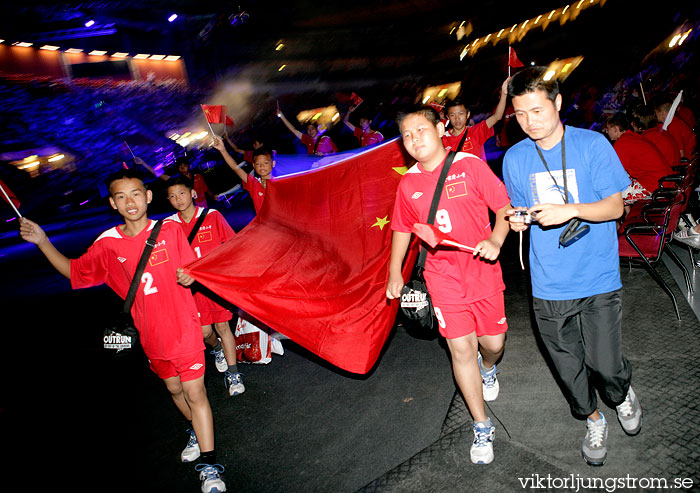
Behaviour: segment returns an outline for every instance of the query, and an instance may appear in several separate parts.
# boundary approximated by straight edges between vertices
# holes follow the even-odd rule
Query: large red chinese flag
[[[201,107],[204,113],[206,118],[209,123],[225,123],[225,119],[226,113],[225,109],[223,105],[209,105],[201,104]]]
[[[519,59],[514,49],[513,48],[509,46],[509,55],[508,66],[513,68],[517,68],[525,66],[524,65]]]
[[[358,153],[324,168],[270,182],[264,203],[255,219],[233,238],[206,256],[185,267],[185,271],[205,286],[330,363],[350,372],[364,374],[373,367],[394,324],[399,300],[388,301],[385,296],[391,241],[391,220],[397,185],[410,160],[398,140],[394,139],[378,147]],[[404,277],[408,279],[415,257],[413,250],[404,267]]]

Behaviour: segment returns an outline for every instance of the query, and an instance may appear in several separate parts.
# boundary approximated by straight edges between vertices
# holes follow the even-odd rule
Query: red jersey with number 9
[[[434,224],[443,232],[453,237],[457,242],[473,247],[479,242],[490,237],[492,233],[488,210],[497,211],[510,202],[504,184],[498,179],[485,162],[473,155],[458,152],[448,174],[440,199]],[[439,247],[429,251],[426,261],[425,277],[431,297],[436,305],[455,305],[475,302],[505,290],[499,263],[486,261],[474,256],[470,253],[447,247]],[[392,231],[410,232],[414,223],[420,222],[425,224],[439,177],[445,161],[432,172],[425,171],[419,163],[408,170],[399,183],[392,219]]]

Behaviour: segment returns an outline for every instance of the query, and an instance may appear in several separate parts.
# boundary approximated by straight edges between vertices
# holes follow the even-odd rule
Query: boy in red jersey
[[[484,143],[494,135],[493,126],[502,119],[505,111],[509,78],[502,83],[500,99],[495,111],[491,116],[475,125],[468,127],[470,112],[460,100],[454,100],[447,103],[445,109],[450,125],[449,130],[445,131],[442,140],[445,147],[457,152],[467,152],[487,161],[484,149]],[[456,149],[464,136],[465,138],[461,148]],[[467,132],[465,137],[464,132]]]
[[[194,300],[189,290],[179,285],[177,268],[196,259],[179,226],[167,220],[163,225],[142,277],[131,311],[145,353],[152,369],[164,382],[175,404],[192,426],[199,444],[193,452],[189,443],[182,455],[183,462],[193,461],[201,455],[201,463],[197,467],[201,474],[203,492],[225,491],[225,486],[219,475],[223,468],[216,464],[213,418],[204,383],[204,359],[201,327]],[[122,169],[108,178],[107,183],[110,194],[109,203],[124,218],[124,224],[112,228],[101,234],[82,256],[76,259],[68,259],[55,248],[39,225],[24,218],[19,232],[24,240],[35,244],[58,272],[69,279],[74,289],[89,287],[105,283],[121,297],[125,298],[146,241],[155,222],[147,217],[147,207],[152,199],[152,191],[146,190],[142,180],[134,170]]]
[[[321,156],[335,153],[339,150],[329,136],[319,134],[317,123],[308,123],[306,126],[306,133],[303,133],[294,127],[284,115],[281,110],[278,109],[277,115],[288,129],[296,136],[307,149],[307,154]]]
[[[675,114],[667,128],[668,132],[671,134],[678,144],[680,151],[681,158],[692,159],[695,153],[696,147],[696,136],[692,129],[679,116]],[[654,109],[658,122],[658,126],[662,127],[669,113],[672,106],[672,100],[667,96],[661,96],[654,102]]]
[[[359,120],[359,127],[354,126],[349,120],[351,113],[355,111],[356,106],[351,106],[345,116],[343,121],[346,126],[352,131],[354,136],[359,140],[361,148],[362,147],[382,142],[384,138],[382,134],[379,132],[370,128],[372,121],[367,115],[362,115]]]
[[[251,177],[240,168],[232,156],[228,153],[222,140],[218,137],[214,137],[212,145],[221,153],[225,161],[234,172],[241,180],[243,188],[248,191],[253,202],[256,213],[258,213],[264,201],[266,189],[268,185],[268,181],[272,181],[271,173],[275,163],[272,152],[262,148],[256,149],[253,153],[253,167],[259,179]]]
[[[451,167],[442,192],[435,221],[440,230],[453,236],[456,241],[474,247],[474,255],[452,249],[430,249],[427,257],[424,274],[438,320],[440,334],[445,337],[451,354],[454,375],[474,421],[474,440],[470,452],[472,463],[487,464],[493,460],[494,427],[485,412],[484,400],[493,401],[499,393],[495,364],[503,353],[507,325],[504,308],[503,283],[500,266],[496,261],[509,228],[505,215],[510,203],[504,185],[493,173],[486,163],[472,155],[458,152]],[[390,299],[399,298],[403,285],[402,264],[411,240],[411,229],[414,223],[426,221],[438,179],[448,153],[443,144],[444,127],[434,109],[426,107],[399,118],[398,123],[405,148],[418,162],[402,178],[399,185],[392,220],[392,246],[386,295]],[[496,221],[492,232],[488,214],[489,208],[496,213]]]
[[[169,180],[166,191],[168,200],[178,212],[167,218],[181,224],[183,232],[188,239],[202,214],[206,214],[191,243],[197,258],[204,256],[236,234],[219,211],[212,209],[206,209],[194,205],[194,193],[192,181],[183,176]],[[232,397],[241,394],[246,390],[236,364],[236,342],[229,323],[233,315],[229,310],[216,303],[202,291],[194,291],[194,298],[199,314],[204,340],[212,349],[215,359],[217,370],[224,373],[225,385]]]

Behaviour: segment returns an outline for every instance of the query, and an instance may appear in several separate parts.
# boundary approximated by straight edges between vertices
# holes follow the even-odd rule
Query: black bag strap
[[[427,220],[427,224],[433,224],[446,178],[452,164],[456,155],[456,151],[449,151],[436,186],[435,192],[433,197]],[[421,244],[419,256],[414,269],[421,275],[424,267],[427,256],[427,249]]]
[[[209,209],[205,207],[196,222],[188,237],[188,243],[192,244],[193,241],[207,214]]]
[[[465,127],[462,138],[460,140],[459,144],[456,149],[455,152],[462,152],[462,146],[463,146],[466,139],[469,128],[470,127]]]
[[[136,292],[142,275],[152,250],[156,244],[158,235],[162,225],[162,221],[158,220],[154,226],[149,237],[146,241],[146,245],[141,256],[133,278],[132,279],[128,293],[124,303],[123,312],[129,313],[135,298]]]

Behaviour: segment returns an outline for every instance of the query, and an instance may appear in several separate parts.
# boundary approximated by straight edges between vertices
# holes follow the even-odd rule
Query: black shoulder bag
[[[132,279],[128,293],[125,299],[122,311],[117,314],[108,324],[104,332],[104,349],[116,349],[117,353],[135,348],[138,338],[138,332],[134,325],[134,322],[130,311],[134,301],[139,284],[152,250],[156,244],[158,235],[162,225],[162,221],[158,220],[154,226],[149,237],[146,241],[146,245],[141,256],[134,275]]]
[[[421,244],[419,255],[412,273],[411,278],[402,288],[400,300],[400,308],[403,315],[410,324],[422,329],[431,330],[435,327],[435,314],[432,302],[423,275],[427,253],[426,247]],[[454,151],[450,151],[446,159],[436,186],[427,220],[427,224],[433,224],[446,178],[456,154]]]

